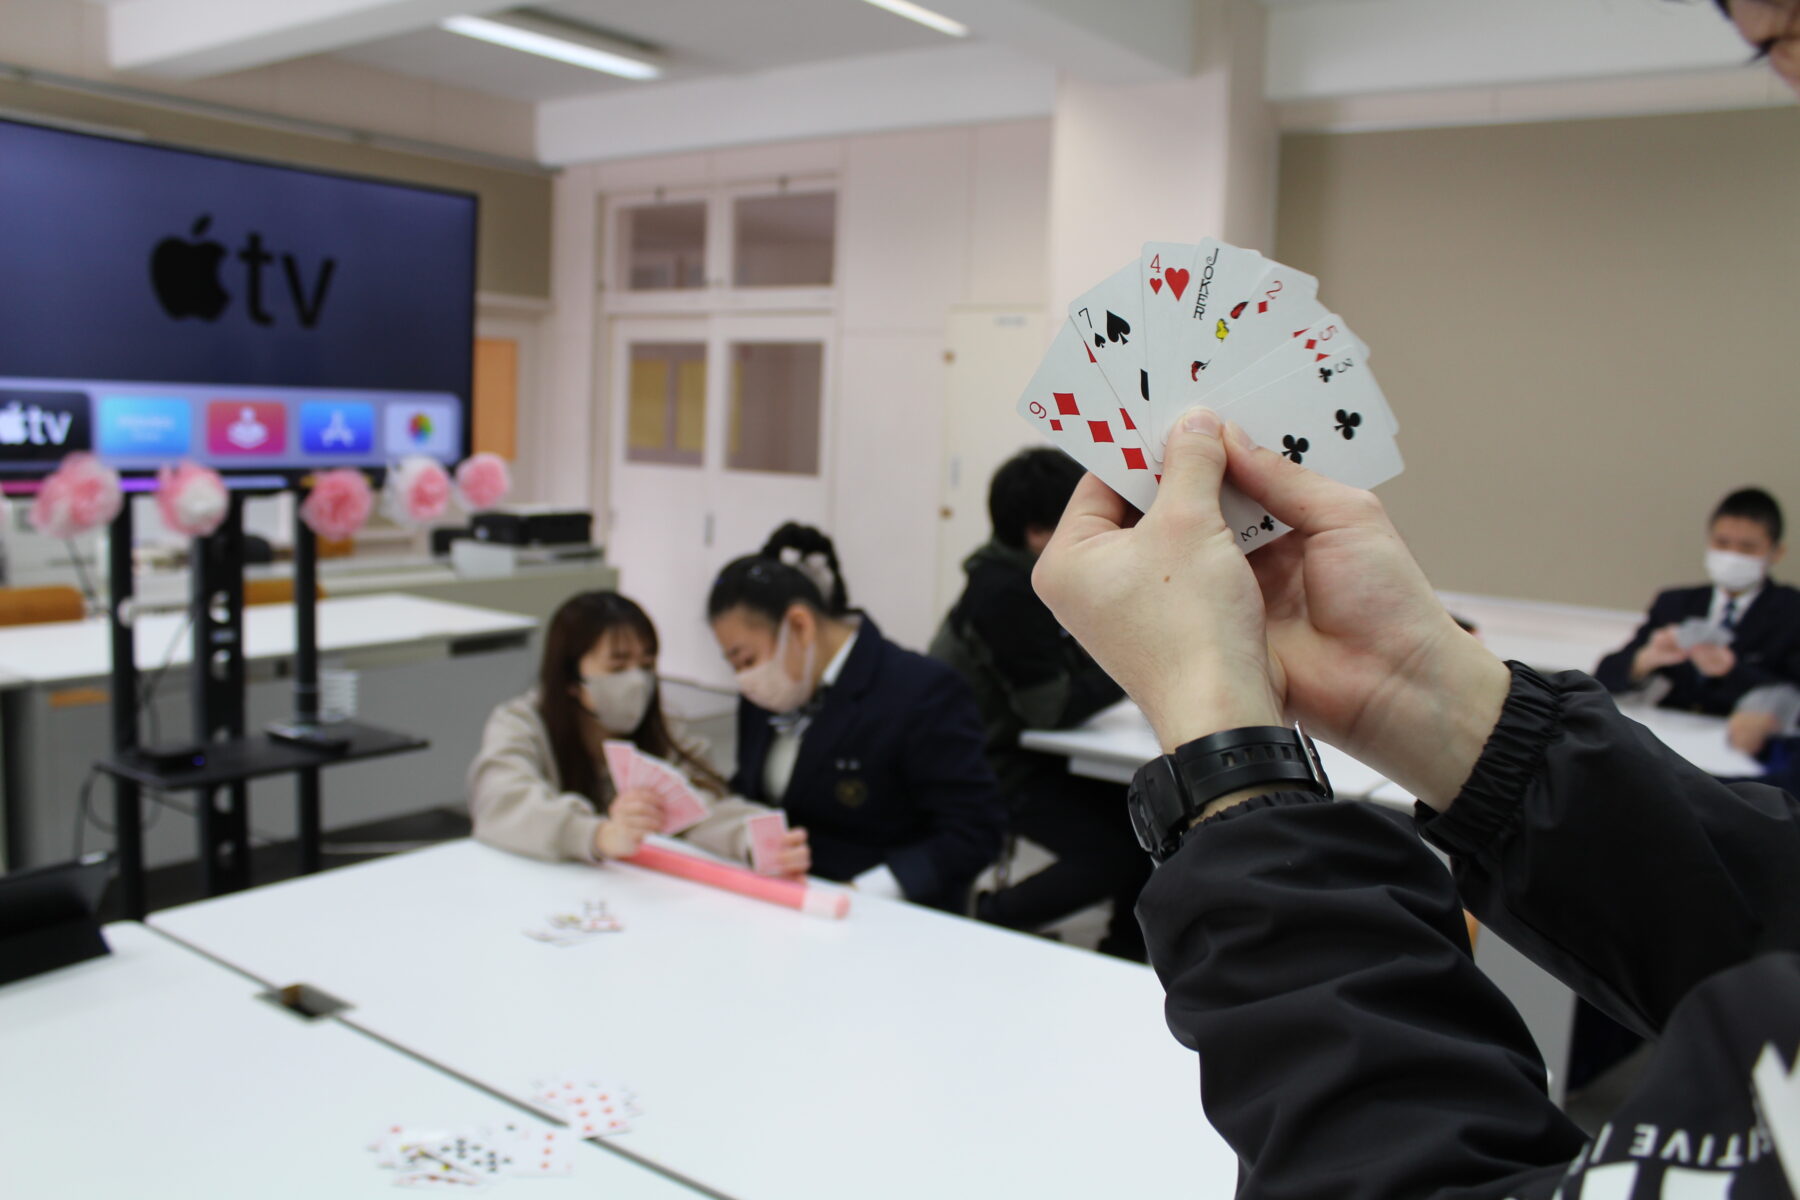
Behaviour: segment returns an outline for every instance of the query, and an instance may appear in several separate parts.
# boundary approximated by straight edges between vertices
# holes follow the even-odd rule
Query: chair
[[[243,604],[250,606],[285,603],[292,603],[295,593],[294,582],[291,577],[245,580]],[[322,600],[325,596],[324,588],[315,585],[315,598]]]
[[[55,585],[51,586],[0,588],[0,626],[22,625],[79,620],[85,616],[85,605],[81,592],[73,586]]]

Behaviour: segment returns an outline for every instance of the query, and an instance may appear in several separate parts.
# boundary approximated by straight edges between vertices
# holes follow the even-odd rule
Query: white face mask
[[[1728,551],[1708,548],[1704,557],[1707,575],[1716,586],[1728,592],[1739,593],[1755,587],[1764,579],[1768,564],[1764,558]]]
[[[754,704],[773,714],[791,713],[803,705],[812,697],[816,642],[807,645],[801,678],[796,681],[787,674],[785,664],[789,642],[789,627],[784,621],[778,635],[774,652],[767,660],[736,674],[736,681],[740,693]]]
[[[654,695],[655,677],[650,671],[639,667],[613,673],[583,677],[583,686],[593,712],[600,724],[608,733],[628,735],[634,732],[642,722]]]

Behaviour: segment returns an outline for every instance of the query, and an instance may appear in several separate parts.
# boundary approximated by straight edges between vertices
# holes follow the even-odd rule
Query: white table
[[[1546,672],[1592,671],[1602,657],[1628,643],[1642,616],[1626,611],[1446,592],[1438,595],[1450,611],[1476,624],[1481,641],[1500,658],[1520,661]],[[1133,703],[1125,700],[1072,730],[1026,730],[1019,742],[1027,749],[1067,756],[1071,773],[1127,784],[1138,767],[1161,753],[1153,733]],[[1763,774],[1761,765],[1727,745],[1723,719],[1635,705],[1627,701],[1620,707],[1676,752],[1711,775],[1750,776]],[[1405,790],[1339,749],[1318,741],[1321,759],[1338,795],[1410,809],[1413,799]]]
[[[323,655],[533,631],[537,623],[525,616],[423,598],[392,594],[324,599],[317,604],[318,650]],[[58,684],[108,677],[111,664],[110,625],[103,616],[78,621],[0,628],[0,677],[11,676],[15,683]],[[247,661],[289,657],[295,653],[295,606],[287,603],[249,606],[244,609],[244,641]],[[143,615],[135,625],[137,666],[148,671],[162,665],[172,643],[175,651],[166,659],[174,669],[190,662],[191,638],[184,634],[185,614],[162,612]]]
[[[1577,670],[1592,673],[1602,657],[1626,645],[1643,618],[1642,614],[1629,611],[1440,591],[1439,597],[1450,611],[1476,624],[1480,639],[1500,658],[1520,661],[1546,672]]]
[[[513,1122],[550,1127],[511,1105],[327,1018],[310,1022],[254,997],[259,985],[138,924],[119,923],[105,929],[113,954],[0,987],[0,1193],[17,1198],[127,1196],[146,1200],[225,1196],[286,1197],[394,1197],[394,1170],[380,1169],[366,1145],[389,1123],[465,1127]],[[691,1200],[696,1193],[591,1143],[581,1143],[573,1176],[555,1179],[498,1181],[498,1195],[623,1197],[629,1200]]]
[[[1026,749],[1068,757],[1071,773],[1128,785],[1137,769],[1162,753],[1154,733],[1136,705],[1128,699],[1107,708],[1082,725],[1066,730],[1027,730],[1020,736],[1020,744]],[[1370,800],[1411,809],[1412,799],[1374,770],[1337,748],[1315,739],[1321,762],[1338,796]]]
[[[544,864],[464,841],[159,913],[154,926],[269,982],[307,981],[354,1004],[344,1018],[471,1080],[523,1100],[534,1074],[573,1068],[603,1070],[635,1085],[648,1111],[620,1148],[740,1200],[915,1200],[935,1196],[1232,1196],[1237,1162],[1202,1116],[1195,1059],[1166,1032],[1160,986],[1147,968],[897,902],[858,896],[847,920],[822,920],[625,865]],[[576,947],[554,948],[521,935],[551,912],[589,898],[605,898],[627,929]]]
[[[325,787],[327,830],[460,802],[474,743],[492,706],[528,688],[534,673],[530,644],[537,622],[518,614],[402,594],[326,598],[317,605],[319,649],[325,666],[356,669],[359,719],[426,738],[432,746],[423,752],[332,767]],[[109,698],[110,632],[104,617],[0,630],[0,683],[0,750],[10,782],[0,813],[10,833],[4,861],[19,868],[68,858],[76,835],[76,800],[92,761],[110,750]],[[146,672],[171,663],[140,726],[146,740],[183,741],[190,727],[189,661],[192,641],[182,613],[146,613],[136,623],[136,657]],[[290,663],[295,651],[294,608],[290,603],[246,607],[243,634],[248,664],[247,727],[293,716]],[[276,777],[253,784],[252,826],[272,840],[293,836],[293,781]],[[150,868],[193,858],[196,844],[191,818],[167,809],[146,834],[145,855]],[[93,799],[100,813],[110,813],[110,788],[96,786]],[[87,848],[106,848],[111,838],[89,829]]]

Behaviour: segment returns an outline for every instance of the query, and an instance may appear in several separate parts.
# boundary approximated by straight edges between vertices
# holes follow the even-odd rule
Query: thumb
[[[1187,411],[1172,428],[1164,448],[1163,475],[1153,508],[1177,514],[1189,519],[1221,518],[1220,513],[1220,492],[1227,466],[1227,453],[1222,439],[1223,427],[1218,415],[1201,405]]]

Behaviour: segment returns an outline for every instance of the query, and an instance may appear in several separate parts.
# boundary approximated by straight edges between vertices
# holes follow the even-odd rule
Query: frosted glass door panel
[[[696,342],[631,342],[626,390],[627,414],[626,456],[628,461],[699,468],[704,458],[706,418],[706,343]]]
[[[826,287],[833,284],[837,201],[835,192],[808,193],[737,197],[733,203],[733,283],[738,288],[788,287]]]
[[[629,291],[658,291],[682,289],[701,289],[705,287],[707,204],[703,201],[631,206],[619,211],[619,244],[623,265],[622,287]]]
[[[816,342],[732,342],[729,347],[731,367],[729,419],[730,425],[726,464],[732,470],[763,471],[816,476],[820,469],[820,432],[823,385],[823,344]]]

